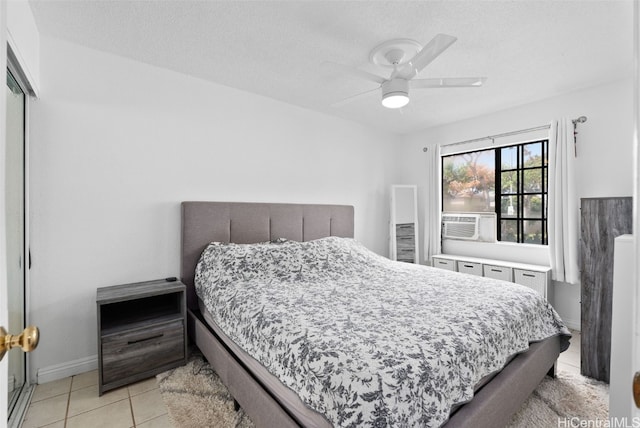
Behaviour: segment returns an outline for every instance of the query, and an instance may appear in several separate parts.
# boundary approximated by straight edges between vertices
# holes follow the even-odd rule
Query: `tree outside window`
[[[443,167],[443,211],[482,212],[493,212],[495,208],[495,155],[494,150],[486,150],[442,157]]]

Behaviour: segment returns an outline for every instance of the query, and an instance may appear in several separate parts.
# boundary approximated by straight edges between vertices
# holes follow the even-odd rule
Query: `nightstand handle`
[[[151,337],[136,340],[128,341],[127,344],[129,345],[138,343],[162,337],[165,334],[157,334],[159,335],[149,336]]]

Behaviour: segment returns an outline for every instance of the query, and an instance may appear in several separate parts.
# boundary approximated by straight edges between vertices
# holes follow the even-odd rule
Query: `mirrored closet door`
[[[418,236],[417,185],[391,185],[391,192],[390,240],[390,259],[410,263],[419,263]]]
[[[6,88],[6,141],[5,198],[7,274],[9,319],[7,327],[7,332],[18,333],[22,332],[25,326],[25,185],[25,94],[16,78],[7,69]],[[8,410],[9,420],[15,419],[17,413],[21,413],[21,394],[28,385],[26,374],[26,357],[24,352],[9,352],[5,355],[8,359]]]

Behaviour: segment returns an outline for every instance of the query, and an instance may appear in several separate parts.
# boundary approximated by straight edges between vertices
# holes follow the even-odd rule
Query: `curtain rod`
[[[503,133],[480,138],[472,139],[459,142],[442,145],[441,147],[447,147],[470,143],[479,141],[488,140],[488,139],[493,140],[496,138],[498,138],[530,132],[546,129],[550,129],[550,124],[536,127],[529,128],[521,130],[508,132]],[[579,123],[584,123],[588,119],[584,116],[572,120],[574,127]]]
[[[538,130],[549,129],[551,125],[544,125],[542,126],[534,127],[521,130],[502,133],[474,139],[467,140],[459,142],[442,145],[441,147],[448,147],[453,146],[475,142],[479,141],[488,140],[494,140],[495,138],[499,138],[524,133],[536,131]]]

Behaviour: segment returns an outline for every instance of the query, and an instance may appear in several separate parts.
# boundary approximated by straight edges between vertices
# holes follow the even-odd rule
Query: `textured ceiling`
[[[357,1],[132,1],[95,0],[89,1],[35,1],[29,2],[41,33],[318,111],[398,133],[407,133],[484,114],[632,75],[633,57],[632,1],[558,1]],[[380,105],[380,93],[376,91],[338,107],[331,105],[347,97],[375,88],[376,84],[321,67],[324,61],[336,62],[376,73],[389,73],[368,63],[369,50],[388,39],[409,38],[425,44],[439,32],[456,36],[459,40],[421,72],[418,77],[450,77],[487,76],[488,80],[483,88],[424,89],[411,91],[411,103],[400,111],[386,109]]]

